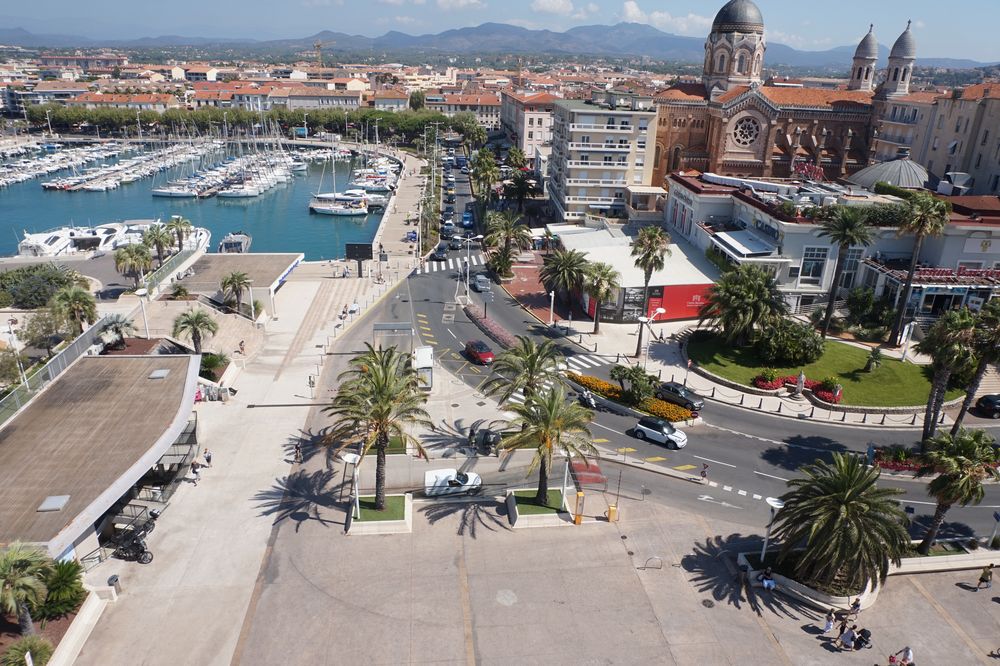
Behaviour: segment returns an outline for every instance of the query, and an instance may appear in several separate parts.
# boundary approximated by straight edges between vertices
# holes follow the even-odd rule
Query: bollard
[[[946,416],[943,410],[942,411],[940,417],[938,421],[939,424],[944,423],[945,417]]]
[[[813,418],[815,411],[815,407],[814,405],[811,409],[810,413],[809,418]]]
[[[658,370],[658,379],[662,380],[662,368],[661,368],[659,369]]]
[[[887,414],[883,413],[880,425],[884,425],[886,420],[886,415]]]
[[[779,404],[777,412],[779,414],[783,413],[782,412],[783,403],[779,402]]]
[[[744,405],[746,394],[741,394],[740,399],[740,403],[739,403],[741,406]],[[715,390],[713,386],[713,395]]]
[[[863,424],[867,423],[867,419],[868,413],[866,412],[867,413],[863,413],[863,417],[862,422]]]
[[[843,422],[847,422],[846,421],[847,412],[846,411],[841,414],[843,414],[842,417],[841,421]]]
[[[758,408],[756,409],[762,409],[763,402],[763,398],[761,397],[759,401]]]
[[[914,425],[916,420],[916,418],[917,416],[915,412],[912,416],[911,423],[911,425]]]

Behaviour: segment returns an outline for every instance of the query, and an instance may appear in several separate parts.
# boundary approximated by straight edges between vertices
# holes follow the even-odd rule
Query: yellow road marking
[[[615,450],[619,453],[629,453],[634,452],[637,450],[635,448],[625,447],[621,448],[619,448]]]
[[[673,469],[680,471],[684,471],[692,469],[694,469],[697,467],[695,465],[685,464],[687,465],[682,465],[673,467]]]
[[[427,331],[431,331],[432,330],[430,327],[421,325],[420,328],[423,330]]]
[[[432,345],[436,345],[440,344],[436,341],[431,339],[427,339],[429,340],[425,340],[426,343]]]
[[[664,457],[658,456],[652,456],[654,457],[649,457],[644,460],[647,462],[653,463],[662,462],[666,460],[668,460]]]
[[[472,366],[471,365],[469,369],[478,374],[481,374],[481,370],[478,367]]]
[[[604,438],[599,438],[591,440],[594,443],[608,443],[609,441],[608,439]]]

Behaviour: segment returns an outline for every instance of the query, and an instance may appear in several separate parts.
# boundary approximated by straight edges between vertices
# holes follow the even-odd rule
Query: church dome
[[[718,12],[713,23],[712,32],[730,32],[753,33],[764,34],[764,25],[762,15],[759,9],[752,0],[729,0]]]
[[[855,59],[878,59],[878,42],[873,33],[873,24],[870,30],[859,44],[854,56]]]
[[[909,21],[906,30],[902,33],[893,46],[890,54],[890,58],[912,59],[916,59],[916,43],[914,38],[910,29],[911,23]]]

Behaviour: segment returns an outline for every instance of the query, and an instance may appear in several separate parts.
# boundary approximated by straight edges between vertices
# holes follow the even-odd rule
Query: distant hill
[[[308,37],[265,41],[174,36],[147,37],[128,40],[98,40],[76,36],[35,34],[20,28],[0,29],[0,44],[28,47],[88,47],[101,46],[128,48],[194,46],[205,47],[214,45],[232,47],[243,45],[258,50],[285,52],[311,50],[315,42],[323,41],[325,52],[356,52],[360,51],[453,54],[491,53],[580,54],[615,57],[646,56],[656,59],[698,63],[704,59],[704,38],[673,35],[644,24],[622,22],[612,26],[596,25],[575,27],[563,32],[528,29],[507,24],[489,23],[432,34],[414,35],[393,31],[378,37],[367,37],[324,30]],[[768,66],[848,68],[855,50],[853,44],[822,51],[803,51],[778,43],[769,43],[766,58]],[[917,60],[918,66],[960,68],[974,68],[990,64],[966,59],[926,58]],[[888,48],[880,46],[880,55],[884,61],[888,55]]]

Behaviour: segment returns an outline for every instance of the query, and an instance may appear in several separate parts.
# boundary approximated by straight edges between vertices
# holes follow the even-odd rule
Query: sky
[[[713,17],[726,0],[238,0],[173,0],[147,15],[141,9],[142,3],[126,3],[121,0],[88,0],[84,17],[79,0],[48,0],[34,3],[17,3],[0,12],[0,26],[25,28],[29,31],[80,35],[101,38],[129,38],[175,34],[191,36],[268,39],[305,37],[322,30],[376,36],[393,29],[412,34],[436,33],[446,29],[477,25],[488,21],[561,31],[576,25],[611,24],[623,21],[647,23],[672,34],[707,36]],[[1000,16],[998,0],[956,0],[951,5],[960,11],[942,11],[942,0],[756,0],[764,16],[768,40],[807,50],[821,50],[858,42],[873,22],[881,44],[891,45],[912,18],[920,56],[970,58],[982,61],[1000,61],[1000,42],[995,35]]]

